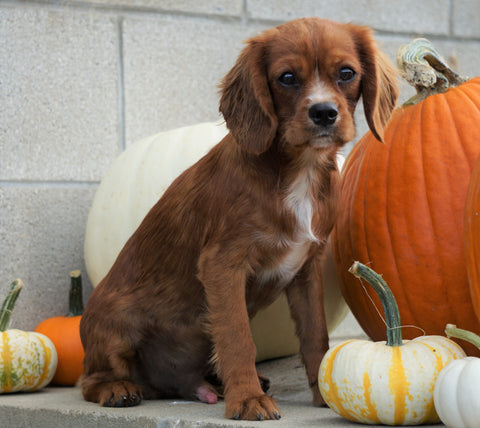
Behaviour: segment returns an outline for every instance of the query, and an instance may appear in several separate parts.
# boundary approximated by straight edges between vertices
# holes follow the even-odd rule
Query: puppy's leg
[[[135,350],[130,345],[126,334],[122,337],[116,336],[114,329],[106,329],[104,324],[102,325],[102,319],[97,325],[96,320],[90,318],[88,311],[82,318],[81,325],[82,340],[86,353],[84,360],[84,373],[79,380],[79,385],[85,400],[95,402],[106,407],[126,407],[138,405],[142,399],[142,390],[134,381]]]
[[[319,257],[315,257],[312,261],[307,264],[288,287],[286,291],[288,301],[292,317],[296,325],[296,329],[300,342],[300,353],[305,366],[308,380],[313,396],[313,404],[317,406],[325,405],[324,401],[320,394],[318,386],[318,372],[321,361],[328,348],[328,333],[326,325],[323,301],[323,293],[321,275],[321,263]]]
[[[217,369],[224,384],[226,414],[227,418],[253,420],[276,419],[280,418],[280,413],[273,399],[263,392],[255,366],[256,349],[251,335],[245,297],[246,269],[228,269],[232,264],[225,260],[225,254],[215,251],[205,251],[201,258],[199,265],[200,269],[199,277],[205,288],[208,307],[208,319],[210,331],[215,348]]]

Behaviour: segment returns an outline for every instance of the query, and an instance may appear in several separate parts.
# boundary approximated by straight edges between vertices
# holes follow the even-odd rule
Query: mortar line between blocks
[[[248,2],[247,0],[243,0],[241,16],[241,21],[243,25],[247,25],[248,21]]]
[[[14,187],[19,188],[23,188],[52,189],[59,188],[84,189],[97,188],[100,182],[101,181],[72,181],[64,180],[50,181],[34,180],[30,181],[22,180],[0,180],[0,188],[12,188]]]
[[[448,36],[453,37],[454,37],[454,18],[454,0],[450,0],[449,5],[449,13],[448,17],[449,17],[448,29],[449,33]]]
[[[124,22],[122,17],[117,17],[117,41],[118,45],[117,49],[118,61],[118,112],[119,144],[119,151],[122,152],[126,149],[126,117],[125,94],[125,79],[124,56],[124,40],[123,35],[124,27],[123,22]]]

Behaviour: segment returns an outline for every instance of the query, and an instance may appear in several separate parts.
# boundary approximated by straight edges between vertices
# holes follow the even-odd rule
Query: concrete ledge
[[[221,400],[216,406],[182,400],[162,400],[144,401],[140,406],[127,409],[103,408],[95,404],[83,401],[79,388],[49,387],[37,393],[23,393],[0,396],[1,428],[10,428],[33,427],[37,428],[68,427],[80,427],[84,428],[97,427],[107,428],[148,427],[243,427],[260,426],[264,427],[331,426],[353,426],[328,409],[314,408],[310,403],[310,394],[308,390],[304,370],[297,356],[260,363],[259,370],[271,380],[271,394],[275,397],[282,412],[282,419],[278,421],[253,422],[245,421],[232,421],[224,418],[224,404]]]
[[[315,408],[310,403],[310,394],[308,390],[304,370],[297,356],[260,363],[258,369],[271,380],[271,392],[282,412],[282,420],[257,422],[228,420],[224,418],[224,404],[209,405],[181,400],[166,400],[144,401],[140,406],[127,409],[102,408],[95,404],[84,401],[78,388],[49,387],[40,392],[28,394],[24,393],[0,396],[0,414],[2,428],[78,428],[129,428],[134,427],[151,428],[184,428],[263,427],[287,428],[306,427],[358,427],[358,424],[348,422],[327,408]]]

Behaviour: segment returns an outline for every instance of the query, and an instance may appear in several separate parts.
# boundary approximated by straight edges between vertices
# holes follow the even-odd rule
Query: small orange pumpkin
[[[452,71],[445,69],[445,65],[431,46],[420,57],[433,65],[440,64],[434,75],[446,72],[442,84],[454,79],[457,83],[448,89],[442,87],[439,93],[429,95],[415,104],[399,108],[393,115],[385,131],[385,144],[381,144],[368,132],[356,145],[348,157],[343,170],[342,191],[338,218],[332,240],[340,285],[345,299],[365,332],[376,342],[385,338],[385,325],[377,312],[380,302],[375,296],[369,296],[347,270],[353,260],[357,260],[382,273],[396,297],[404,325],[421,327],[429,335],[443,335],[445,319],[479,333],[480,324],[475,314],[470,295],[464,252],[464,211],[467,189],[474,164],[480,153],[480,77],[460,82],[461,78]],[[424,60],[413,74],[415,80],[429,65]],[[478,355],[480,351],[472,345],[461,343],[468,353]],[[403,334],[409,339],[419,334],[416,329],[406,329]],[[480,306],[480,285],[477,285],[477,306]],[[419,93],[429,93],[428,88],[422,88]],[[423,39],[418,44],[429,42]]]
[[[35,331],[43,334],[49,338],[54,344],[58,355],[58,366],[52,381],[53,384],[64,386],[71,386],[75,384],[80,376],[83,372],[83,360],[85,355],[83,346],[80,337],[79,326],[83,309],[82,286],[81,274],[79,270],[75,270],[70,273],[71,282],[70,286],[69,305],[69,312],[64,316],[51,317],[41,322],[35,329]]]

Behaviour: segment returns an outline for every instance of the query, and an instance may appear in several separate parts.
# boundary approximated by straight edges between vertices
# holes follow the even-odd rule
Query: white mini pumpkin
[[[157,134],[137,142],[127,148],[116,160],[100,184],[95,196],[88,218],[85,241],[85,257],[87,272],[92,283],[95,287],[109,270],[124,244],[138,226],[149,210],[178,175],[198,160],[226,135],[228,131],[223,123],[202,123]],[[286,300],[284,295],[269,307],[257,314],[251,321],[252,334],[257,347],[257,361],[298,353],[298,343]],[[337,284],[336,275],[329,249],[324,264],[324,290],[327,325],[330,332],[344,319],[349,311]]]
[[[434,395],[434,401],[436,410],[442,422],[449,428],[478,428],[480,425],[480,358],[474,357],[468,357],[450,362],[440,373],[435,384]],[[461,329],[457,329],[455,325],[448,324],[446,330],[447,335],[467,340],[477,346],[480,346],[480,337],[474,334]]]
[[[350,340],[339,344],[329,350],[322,360],[319,371],[319,389],[328,406],[337,413],[348,420],[368,424],[403,425],[413,425],[437,423],[439,419],[434,406],[433,390],[440,371],[453,360],[464,358],[465,354],[460,346],[443,336],[423,336],[410,340],[402,340],[400,316],[395,299],[388,286],[378,274],[362,264],[355,262],[350,270],[355,276],[367,280],[378,294],[384,309],[387,328],[387,342],[373,342],[365,340]]]

